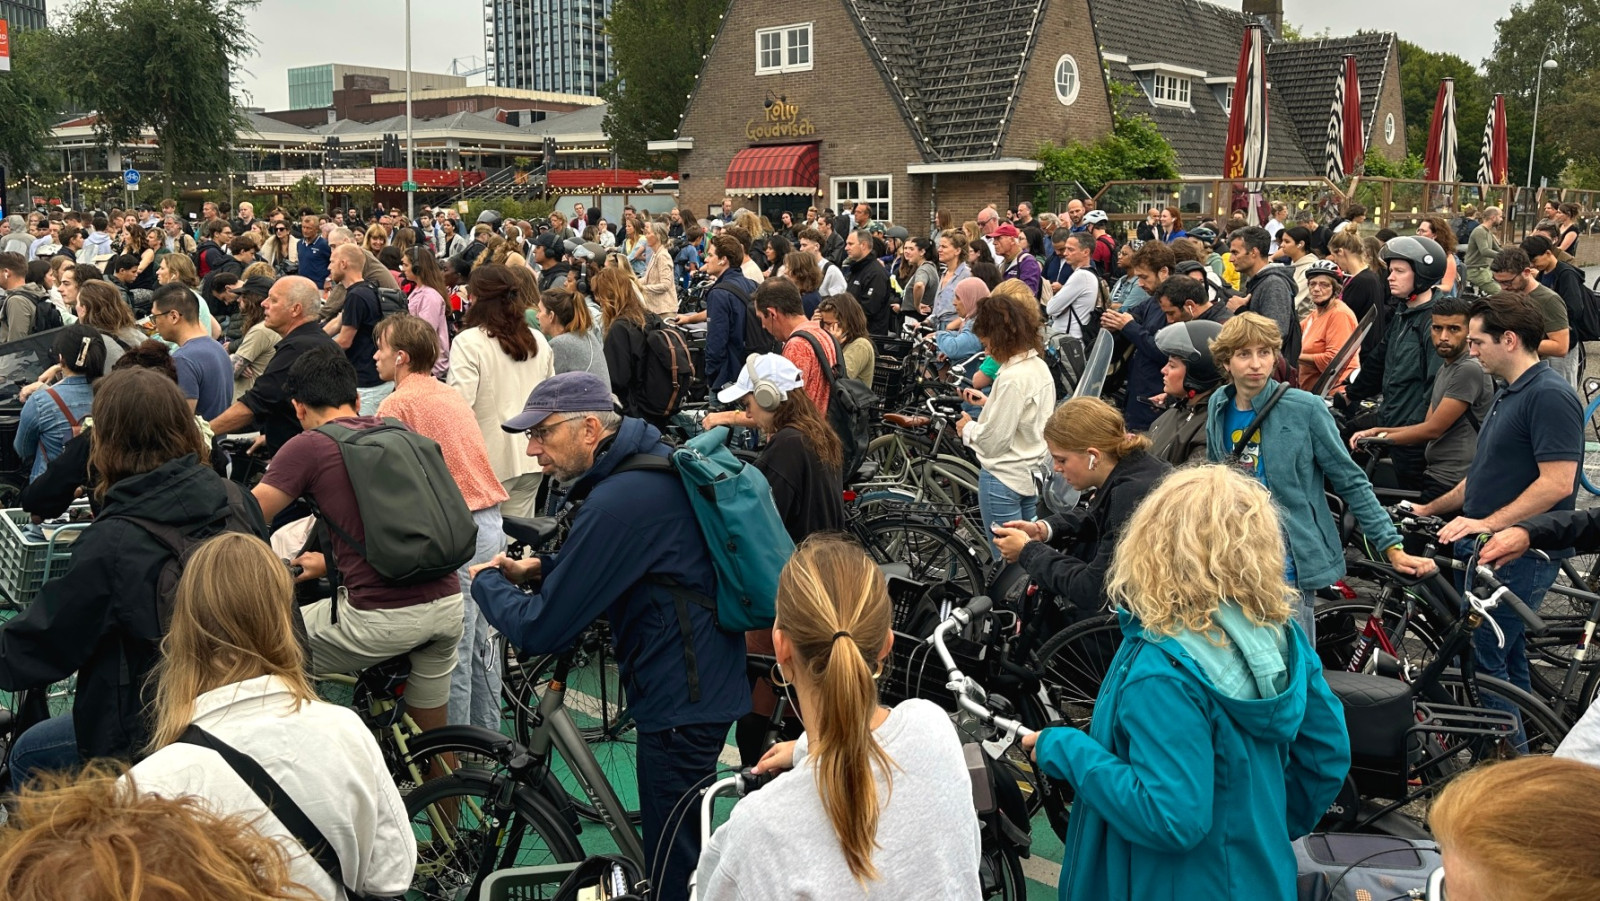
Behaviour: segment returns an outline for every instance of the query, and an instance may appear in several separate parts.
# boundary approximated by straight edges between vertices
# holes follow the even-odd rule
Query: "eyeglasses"
[[[279,226],[274,228],[274,232],[281,233],[286,233],[288,230],[288,228],[283,226]]]
[[[581,415],[565,417],[555,422],[529,428],[524,433],[528,439],[543,444],[552,433],[560,426],[566,423],[583,419]]]

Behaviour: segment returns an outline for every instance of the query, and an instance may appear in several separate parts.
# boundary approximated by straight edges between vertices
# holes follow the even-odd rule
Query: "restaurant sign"
[[[788,139],[812,137],[816,130],[811,120],[799,117],[799,106],[783,98],[773,99],[768,98],[763,115],[746,121],[745,135],[748,140],[754,141],[766,139]]]

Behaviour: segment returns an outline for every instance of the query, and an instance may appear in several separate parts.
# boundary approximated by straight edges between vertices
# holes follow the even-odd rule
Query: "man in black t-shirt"
[[[384,381],[379,377],[374,359],[377,348],[372,329],[383,317],[376,289],[363,279],[364,252],[357,244],[344,244],[335,249],[330,264],[330,278],[345,289],[345,303],[339,317],[329,322],[327,329],[356,371],[361,416],[375,415],[378,405],[393,389],[393,383]]]
[[[262,302],[263,324],[281,336],[272,359],[252,387],[220,415],[209,422],[212,432],[218,436],[255,429],[262,431],[267,452],[272,453],[303,429],[292,406],[287,388],[287,375],[290,367],[308,348],[329,346],[333,343],[317,324],[322,301],[319,289],[311,280],[301,276],[289,276],[276,281]]]

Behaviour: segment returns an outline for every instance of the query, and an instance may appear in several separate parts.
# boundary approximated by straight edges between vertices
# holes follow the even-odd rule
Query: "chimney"
[[[1274,39],[1282,39],[1283,11],[1283,0],[1243,0],[1242,11],[1247,15],[1253,17],[1261,23]]]

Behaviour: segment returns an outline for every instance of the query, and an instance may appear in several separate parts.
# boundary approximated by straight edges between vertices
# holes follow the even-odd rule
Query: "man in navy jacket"
[[[711,240],[701,269],[717,278],[706,296],[706,328],[705,363],[707,384],[713,391],[736,380],[745,362],[745,319],[750,309],[748,301],[757,286],[739,272],[745,257],[742,244],[733,236],[719,235]]]
[[[667,822],[674,805],[702,779],[713,774],[732,722],[750,709],[743,636],[718,630],[712,610],[683,598],[685,592],[715,598],[716,584],[712,560],[681,481],[672,471],[613,471],[636,453],[666,457],[671,452],[654,426],[615,414],[609,385],[590,373],[575,370],[546,379],[531,393],[523,412],[503,424],[503,430],[528,434],[528,453],[545,465],[546,475],[571,485],[568,502],[581,501],[561,552],[518,561],[502,555],[473,570],[472,594],[488,621],[525,653],[563,652],[602,613],[609,619],[630,711],[638,725],[637,772],[646,860],[654,860],[661,841],[671,841],[657,897],[681,900],[699,852],[698,804],[679,827]]]

